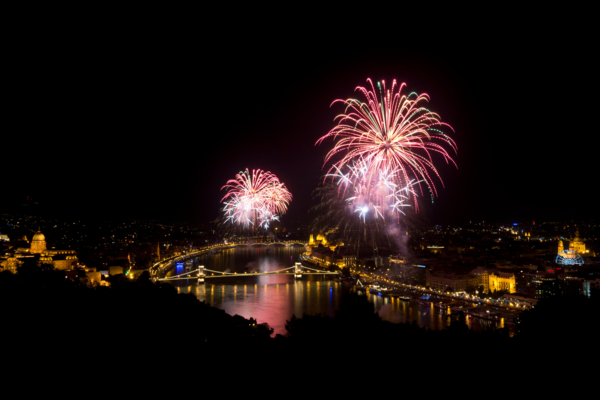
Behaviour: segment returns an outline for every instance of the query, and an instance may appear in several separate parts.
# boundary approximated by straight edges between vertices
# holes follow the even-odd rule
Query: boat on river
[[[390,289],[385,287],[382,287],[378,285],[373,285],[369,290],[369,291],[371,294],[382,295],[390,295],[391,293]]]

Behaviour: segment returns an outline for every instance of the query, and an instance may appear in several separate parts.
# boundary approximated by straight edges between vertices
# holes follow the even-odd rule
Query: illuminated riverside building
[[[428,272],[426,284],[435,289],[444,290],[449,287],[456,291],[464,291],[468,286],[477,287],[483,287],[484,293],[492,293],[500,290],[512,293],[516,293],[516,279],[514,274],[510,273],[500,272],[483,268],[477,268],[469,274],[456,275],[454,274],[437,274]]]
[[[56,270],[72,270],[74,265],[78,260],[75,250],[65,250],[47,249],[47,245],[45,237],[39,230],[33,237],[29,248],[18,247],[15,251],[8,253],[3,257],[0,257],[0,269],[4,270],[8,270],[14,273],[20,265],[22,265],[25,259],[35,259],[38,264],[51,264]],[[24,237],[25,242],[28,239]]]
[[[334,264],[341,268],[345,265],[343,257],[336,253],[331,250],[330,248],[321,245],[312,248],[310,254],[311,258],[318,262],[320,264],[328,266]]]
[[[493,273],[489,275],[489,279],[488,290],[494,292],[500,290],[507,291],[510,293],[516,293],[515,274],[499,272],[498,274]]]
[[[355,267],[357,264],[357,256],[354,254],[347,253],[343,255],[343,262],[345,266],[351,267]]]
[[[494,270],[490,270],[483,268],[478,268],[472,272],[478,279],[478,282],[476,286],[482,286],[484,289],[484,293],[494,292],[500,290],[507,291],[510,293],[516,293],[516,279],[514,274],[512,273],[499,272]]]
[[[328,242],[324,234],[318,234],[316,238],[317,239],[314,239],[312,234],[311,233],[307,248],[310,252],[314,247],[323,246],[329,248],[332,252],[333,250],[334,252],[337,247],[344,246],[344,243],[338,242],[340,243],[334,243]]]
[[[327,245],[327,241],[325,236],[321,234],[316,235],[318,236],[314,240],[314,236],[315,235],[311,234],[309,240],[309,242],[307,246],[309,250],[320,245],[326,246]]]
[[[426,273],[426,286],[430,287],[437,290],[444,290],[450,289],[455,292],[463,292],[470,286],[476,287],[479,281],[478,277],[472,274],[437,273],[432,273],[428,267]]]

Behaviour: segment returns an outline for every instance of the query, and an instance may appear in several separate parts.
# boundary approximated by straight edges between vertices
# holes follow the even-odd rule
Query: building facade
[[[449,290],[455,292],[465,292],[468,286],[476,287],[479,281],[478,277],[472,274],[437,273],[431,271],[427,268],[426,275],[426,285],[436,290],[440,290],[444,291]]]
[[[78,261],[77,253],[73,250],[65,250],[47,249],[47,243],[45,237],[39,230],[33,237],[29,248],[18,248],[5,256],[0,258],[0,270],[7,270],[12,272],[16,272],[18,267],[27,259],[34,259],[39,265],[44,264],[49,264],[58,270],[72,270]]]
[[[478,282],[476,286],[483,287],[485,293],[492,293],[499,290],[507,291],[510,293],[516,293],[516,279],[514,273],[501,272],[494,270],[490,270],[483,268],[477,268],[471,273],[478,278]]]
[[[42,254],[46,249],[46,240],[44,235],[38,230],[38,232],[34,235],[32,240],[30,249],[30,253],[35,254]]]
[[[585,244],[579,235],[579,231],[577,229],[575,238],[572,239],[569,244],[569,249],[573,250],[578,253],[582,255],[586,253],[586,248]]]

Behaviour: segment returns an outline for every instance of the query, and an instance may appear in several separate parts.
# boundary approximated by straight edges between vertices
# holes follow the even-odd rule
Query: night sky
[[[311,204],[311,192],[320,182],[324,155],[334,142],[315,147],[316,140],[330,129],[341,106],[328,107],[333,100],[353,96],[355,86],[366,84],[366,79],[407,82],[409,91],[426,92],[431,96],[430,108],[455,128],[458,170],[440,158],[436,160],[446,188],[438,182],[439,198],[423,210],[423,221],[434,224],[477,220],[514,222],[597,218],[598,181],[596,156],[598,99],[598,34],[591,8],[530,4],[443,6],[429,4],[418,8],[360,3],[330,9],[304,6],[223,6],[207,8],[164,10],[165,5],[126,5],[116,13],[107,4],[80,5],[78,18],[57,7],[15,13],[5,36],[2,88],[2,172],[1,206],[7,211],[30,195],[55,215],[110,218],[154,218],[206,222],[218,216],[223,184],[245,168],[260,168],[277,174],[295,196],[283,223],[304,219]]]

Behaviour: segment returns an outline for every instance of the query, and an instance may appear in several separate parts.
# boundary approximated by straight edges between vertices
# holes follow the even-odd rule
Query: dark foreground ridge
[[[51,268],[23,265],[16,274],[0,272],[0,299],[2,306],[2,392],[6,398],[403,398],[581,398],[592,389],[593,383],[587,379],[595,371],[599,318],[597,300],[577,297],[543,300],[535,309],[523,313],[517,335],[510,339],[505,329],[490,329],[478,333],[468,329],[461,317],[453,320],[450,327],[442,331],[423,329],[414,324],[393,324],[382,320],[364,296],[345,295],[334,318],[321,315],[291,317],[286,326],[287,335],[273,337],[270,326],[239,316],[231,316],[198,300],[192,294],[179,294],[169,284],[153,284],[145,274],[135,281],[114,276],[110,287],[89,288]]]

